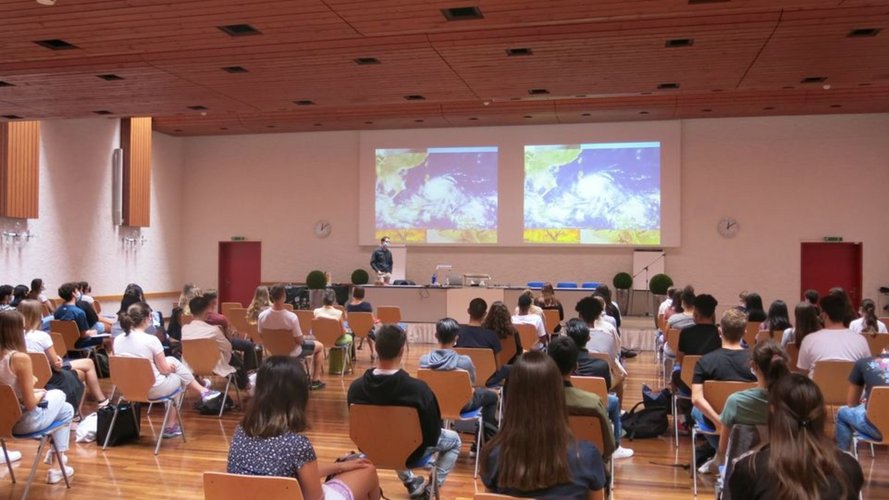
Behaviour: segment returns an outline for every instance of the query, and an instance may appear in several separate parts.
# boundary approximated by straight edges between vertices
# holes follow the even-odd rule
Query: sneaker
[[[47,484],[56,484],[64,480],[64,477],[60,469],[49,469],[47,475]],[[74,469],[71,467],[65,466],[65,472],[69,479],[74,475]]]
[[[203,402],[205,403],[221,396],[221,392],[213,390],[208,390],[203,393],[201,397]]]
[[[210,379],[206,378],[204,378],[201,383],[206,389],[210,389],[212,384],[211,383]]]
[[[618,459],[629,458],[633,456],[635,452],[631,449],[625,448],[619,445],[615,450],[612,455],[612,459]]]
[[[12,450],[6,450],[9,457],[9,462],[16,462],[21,460],[22,456],[21,452]],[[0,464],[6,463],[6,456],[0,452]]]
[[[318,390],[322,389],[326,387],[325,383],[319,380],[314,380],[316,381],[312,381],[310,389],[313,390]]]
[[[162,438],[167,439],[174,438],[182,436],[181,426],[177,426],[175,427],[171,427],[163,430]]]
[[[703,474],[711,474],[715,473],[718,469],[718,464],[715,457],[710,459],[698,468],[698,473]]]
[[[52,464],[54,461],[55,455],[51,450],[46,453],[43,463],[46,464]],[[68,459],[67,455],[63,454],[62,455],[62,460],[65,465],[67,465],[68,461]]]
[[[418,497],[424,493],[426,485],[423,477],[417,476],[413,476],[409,481],[404,483],[404,485],[408,491],[410,497],[414,498]]]
[[[471,458],[475,458],[477,454],[477,443],[472,443],[469,453],[469,457]]]

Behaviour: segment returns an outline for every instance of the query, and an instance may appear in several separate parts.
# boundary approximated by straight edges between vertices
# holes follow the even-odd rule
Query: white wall
[[[699,291],[710,291],[724,304],[733,303],[740,289],[758,290],[767,301],[780,296],[793,303],[799,291],[800,242],[833,234],[864,243],[864,296],[875,296],[877,286],[889,284],[889,231],[884,230],[882,205],[889,182],[889,114],[691,120],[682,122],[682,247],[667,250],[666,270],[678,284],[693,283]],[[183,223],[184,279],[208,286],[216,285],[217,242],[238,234],[263,241],[263,280],[301,281],[312,268],[331,270],[335,281],[347,281],[353,268],[367,268],[371,248],[358,246],[358,214],[359,132],[330,132],[318,133],[189,138],[184,140],[184,181],[187,188],[182,207],[189,216]],[[631,249],[525,248],[410,248],[408,257],[407,278],[427,283],[436,263],[452,264],[456,272],[488,272],[500,283],[522,284],[530,279],[564,280],[609,279],[618,271],[631,271]],[[716,231],[717,221],[726,214],[738,218],[743,230],[732,241],[721,238]],[[312,236],[312,224],[322,218],[333,222],[333,234],[323,241]],[[502,134],[511,134],[514,128],[502,127]],[[451,129],[439,130],[445,138]]]
[[[138,236],[138,231],[132,228],[119,229],[113,225],[111,216],[112,176],[111,166],[112,150],[120,145],[119,120],[98,119],[42,121],[41,132],[39,218],[28,221],[0,218],[0,230],[21,231],[28,228],[37,237],[26,244],[16,244],[0,239],[0,283],[29,284],[32,278],[43,277],[49,296],[55,296],[59,285],[65,281],[86,280],[91,283],[95,295],[120,295],[128,282],[138,282],[148,292],[177,290],[181,285],[181,198],[182,140],[154,133],[152,157],[151,226],[140,231],[149,241],[137,250],[126,250],[120,241],[123,236]]]

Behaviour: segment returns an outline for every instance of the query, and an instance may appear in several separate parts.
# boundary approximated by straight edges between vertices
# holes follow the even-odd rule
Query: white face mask
[[[385,241],[384,243],[383,241],[383,246],[387,247],[391,244],[390,243],[389,241]]]

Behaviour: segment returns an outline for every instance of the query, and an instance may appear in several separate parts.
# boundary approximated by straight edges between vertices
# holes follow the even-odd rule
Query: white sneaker
[[[221,396],[221,392],[213,390],[206,390],[202,395],[202,401],[206,403],[207,402],[213,399],[217,398]]]
[[[614,459],[631,458],[634,454],[634,450],[630,449],[620,446],[612,453],[612,458]]]
[[[49,469],[47,475],[47,484],[55,484],[60,482],[64,480],[64,477],[60,469]],[[65,471],[69,479],[74,475],[74,469],[71,467],[65,466]]]
[[[698,468],[698,473],[703,474],[710,474],[715,473],[718,469],[718,464],[715,457],[710,459]]]
[[[22,459],[22,455],[21,452],[12,450],[6,450],[9,457],[10,462],[16,462]],[[0,452],[0,464],[6,463],[6,458],[4,454]]]
[[[55,454],[50,449],[45,456],[43,463],[46,464],[51,464],[54,462]],[[67,465],[68,461],[68,459],[67,455],[63,454],[62,455],[62,460],[65,465]]]

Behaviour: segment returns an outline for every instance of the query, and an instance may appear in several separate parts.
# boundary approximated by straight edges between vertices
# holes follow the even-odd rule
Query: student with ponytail
[[[178,389],[192,388],[205,402],[220,396],[220,392],[207,389],[197,383],[191,372],[176,358],[164,356],[163,346],[156,336],[145,332],[152,322],[150,306],[143,302],[138,302],[129,306],[126,311],[119,314],[119,322],[124,334],[114,338],[114,353],[121,356],[146,358],[150,360],[156,381],[148,393],[150,398],[158,398],[170,395]],[[182,434],[175,405],[170,414],[169,427],[163,430],[164,439],[183,435]]]
[[[723,428],[720,434],[717,462],[722,463],[724,458],[732,428],[735,424],[744,425],[764,425],[768,423],[769,414],[768,405],[769,391],[780,379],[790,374],[789,359],[784,350],[773,340],[769,340],[757,343],[753,349],[750,362],[751,370],[756,377],[757,387],[737,392],[729,396],[720,417]]]
[[[729,480],[729,486],[732,498],[749,500],[764,499],[801,500],[853,500],[858,498],[863,482],[862,468],[851,455],[839,450],[824,432],[827,412],[822,395],[817,385],[804,375],[792,374],[780,378],[769,390],[769,444],[740,458]]]
[[[862,300],[859,312],[861,317],[852,321],[849,327],[852,331],[857,333],[878,334],[882,334],[889,333],[887,330],[887,325],[877,319],[876,312],[876,304],[871,298]]]

